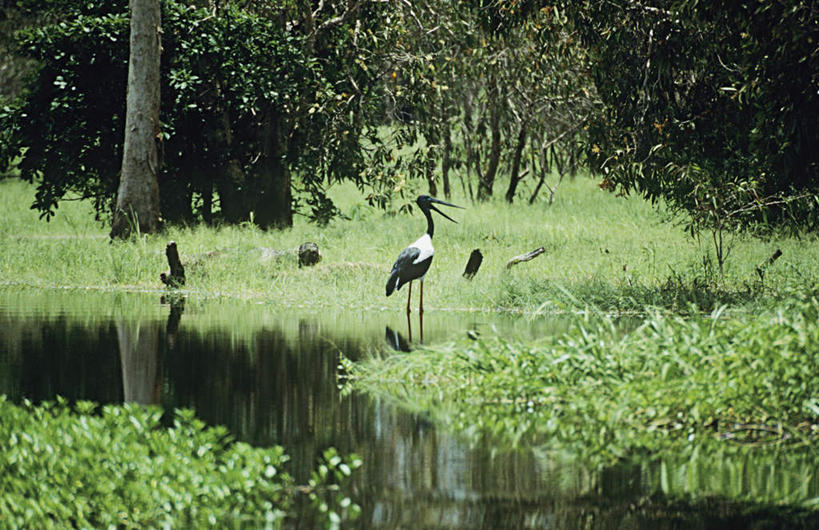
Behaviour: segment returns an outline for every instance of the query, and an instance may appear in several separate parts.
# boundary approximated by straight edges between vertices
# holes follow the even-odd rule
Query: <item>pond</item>
[[[303,482],[323,450],[330,446],[360,455],[365,465],[355,477],[352,495],[362,509],[358,528],[690,528],[819,526],[819,520],[794,516],[789,510],[773,509],[819,496],[817,470],[796,462],[773,458],[755,459],[745,454],[676,458],[673,454],[647,463],[592,469],[531,451],[463,441],[457,436],[437,430],[427,419],[366,395],[341,390],[339,375],[339,351],[351,359],[389,352],[400,355],[422,337],[427,344],[449,340],[466,333],[493,333],[528,338],[563,332],[569,324],[565,320],[479,313],[425,312],[422,331],[415,313],[410,328],[402,311],[326,311],[320,314],[245,301],[167,299],[158,293],[134,294],[0,288],[0,392],[14,401],[54,399],[58,395],[107,403],[127,401],[160,405],[167,410],[187,406],[208,423],[226,425],[236,438],[258,445],[282,444],[291,456],[291,473]]]

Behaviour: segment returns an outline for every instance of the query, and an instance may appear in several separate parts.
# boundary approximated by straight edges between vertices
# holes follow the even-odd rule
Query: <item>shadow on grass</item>
[[[724,282],[702,276],[691,278],[673,274],[660,283],[651,285],[631,280],[612,282],[599,279],[591,279],[582,283],[556,282],[546,279],[510,279],[503,282],[503,292],[498,302],[501,307],[535,307],[537,313],[545,313],[584,310],[591,307],[605,313],[642,314],[649,308],[658,308],[681,314],[710,313],[724,305],[736,310],[749,310],[774,304],[790,296],[790,292],[787,288],[779,290],[768,288],[761,282],[744,282],[738,285],[729,285]],[[804,286],[799,291],[804,292]]]

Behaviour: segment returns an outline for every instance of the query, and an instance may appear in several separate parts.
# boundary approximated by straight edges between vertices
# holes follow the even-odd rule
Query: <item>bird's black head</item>
[[[431,210],[435,211],[452,222],[457,222],[434,206],[436,204],[441,204],[447,206],[459,208],[463,209],[463,207],[447,202],[435,198],[428,195],[420,195],[416,200],[416,202],[423,212],[427,213]]]

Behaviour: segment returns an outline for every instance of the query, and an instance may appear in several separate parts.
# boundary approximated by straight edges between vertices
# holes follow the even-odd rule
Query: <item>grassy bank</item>
[[[427,310],[501,310],[555,312],[591,304],[608,311],[641,311],[647,305],[687,310],[690,303],[707,312],[724,303],[738,306],[781,297],[789,288],[811,282],[819,268],[819,249],[814,238],[781,238],[765,241],[737,236],[723,277],[717,276],[708,240],[698,243],[640,199],[621,199],[602,191],[590,179],[578,178],[561,186],[554,204],[518,205],[510,207],[499,201],[473,205],[457,195],[453,200],[469,208],[455,213],[458,224],[437,218],[435,263],[427,277],[425,303]],[[405,301],[403,291],[388,300],[382,295],[387,274],[398,252],[424,231],[424,220],[415,207],[413,215],[385,213],[365,205],[354,188],[337,188],[334,194],[345,216],[322,228],[298,218],[292,230],[264,232],[251,226],[170,228],[165,233],[140,237],[128,242],[109,242],[106,228],[95,222],[87,202],[64,202],[51,223],[40,222],[29,208],[34,188],[16,180],[0,181],[0,280],[4,285],[138,291],[161,290],[158,274],[167,269],[163,248],[168,240],[177,241],[188,278],[186,293],[207,297],[225,296],[305,308],[351,307],[361,309],[399,310]],[[317,267],[300,269],[293,254],[277,255],[270,250],[291,250],[307,240],[317,242],[324,258]],[[468,257],[473,248],[481,248],[485,261],[473,282],[460,277]],[[508,258],[542,246],[546,254],[508,270],[504,267]],[[777,247],[784,255],[769,269],[762,284],[754,269]]]

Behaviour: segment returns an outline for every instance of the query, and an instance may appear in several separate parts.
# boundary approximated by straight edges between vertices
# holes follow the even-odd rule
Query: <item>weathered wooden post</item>
[[[160,273],[160,280],[167,286],[173,288],[181,286],[185,284],[185,273],[184,268],[180,261],[176,243],[173,240],[166,245],[166,255],[170,269],[169,273]]]
[[[506,267],[508,269],[517,264],[523,262],[531,260],[545,252],[545,247],[540,247],[527,253],[512,258],[507,262]]]
[[[479,249],[474,249],[471,253],[462,276],[468,279],[472,279],[478,271],[480,266],[482,262],[483,256]]]
[[[764,281],[764,275],[768,267],[774,263],[782,254],[782,250],[777,248],[770,256],[756,267],[756,271],[759,276],[761,281]]]

